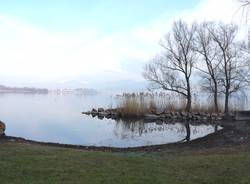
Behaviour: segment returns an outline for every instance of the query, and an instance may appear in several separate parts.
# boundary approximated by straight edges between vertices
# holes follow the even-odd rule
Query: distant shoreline
[[[1,85],[0,86],[0,93],[16,93],[21,94],[19,93],[30,94],[48,94],[49,92],[49,90],[45,88],[41,88],[25,87],[9,87]]]
[[[25,87],[10,87],[2,85],[0,85],[0,94],[51,94],[68,94],[85,95],[95,95],[99,93],[97,90],[88,88],[79,88],[71,89],[67,88],[50,90],[46,88]]]

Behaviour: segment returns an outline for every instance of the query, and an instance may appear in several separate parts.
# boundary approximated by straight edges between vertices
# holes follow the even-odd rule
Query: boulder
[[[186,118],[189,120],[193,119],[192,118],[192,113],[187,112],[189,113],[186,114]]]
[[[106,113],[110,115],[112,114],[112,109],[106,109],[105,112]]]
[[[6,126],[1,120],[0,123],[0,136],[6,135],[5,134],[5,132]]]
[[[181,110],[180,115],[183,119],[187,118],[187,113],[186,112],[182,112]]]
[[[174,112],[171,111],[170,114],[172,118],[174,116]]]
[[[105,117],[105,118],[110,119],[112,118],[112,115],[111,114],[107,114]]]
[[[144,116],[146,120],[150,120],[154,121],[160,118],[158,117],[160,116],[158,116],[154,114],[145,114]]]
[[[175,116],[179,119],[183,118],[182,117],[180,112],[175,112]]]
[[[196,115],[193,115],[193,120],[195,120],[196,121],[200,119],[200,117]]]
[[[103,120],[105,118],[103,117],[105,116],[101,115],[96,116],[99,118],[97,119]]]
[[[170,113],[166,113],[165,116],[166,119],[171,119],[171,117]]]
[[[91,111],[91,114],[96,114],[98,111],[97,110],[93,108]]]
[[[98,108],[98,112],[104,112],[105,111],[104,108]]]
[[[108,113],[104,111],[100,112],[97,114],[100,116],[104,116],[104,117],[108,115]]]
[[[156,122],[156,125],[162,125],[163,123],[163,121],[161,120],[156,120],[155,124]]]
[[[89,111],[85,112],[82,112],[82,114],[86,115],[90,115],[92,113]]]

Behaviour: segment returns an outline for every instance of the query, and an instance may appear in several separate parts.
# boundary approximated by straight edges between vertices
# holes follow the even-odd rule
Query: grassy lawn
[[[124,184],[128,183],[141,184],[150,183],[155,184],[159,183],[182,184],[195,184],[199,183],[206,184],[234,184],[238,183],[245,184],[250,183],[250,152],[246,151],[242,152],[235,152],[224,154],[203,154],[185,153],[175,154],[160,152],[162,153],[111,153],[77,150],[51,147],[27,144],[7,143],[0,142],[0,184],[10,184],[14,183],[27,184],[32,183],[36,184],[43,183],[54,183],[93,184],[98,183],[117,184],[121,183]]]

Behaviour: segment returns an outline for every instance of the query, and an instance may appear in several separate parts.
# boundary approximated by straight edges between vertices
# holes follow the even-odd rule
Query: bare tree
[[[250,8],[250,0],[238,0],[241,6],[242,9],[243,7],[243,13],[245,13],[246,12],[247,14]]]
[[[225,100],[224,113],[228,115],[229,109],[229,99],[232,94],[237,92],[244,88],[247,84],[246,76],[248,75],[249,71],[248,65],[243,58],[244,54],[242,52],[240,45],[236,40],[237,30],[237,26],[229,24],[219,24],[209,28],[209,32],[213,40],[218,47],[218,56],[221,60],[219,67],[220,73],[219,79],[222,85],[222,91],[225,96]]]
[[[166,35],[164,39],[160,44],[163,49],[163,53],[159,56],[154,59],[152,63],[148,64],[145,68],[144,74],[144,78],[151,82],[153,88],[161,88],[165,90],[177,93],[185,97],[186,101],[186,110],[188,113],[191,109],[192,100],[191,89],[191,82],[190,80],[192,73],[196,57],[196,53],[193,48],[194,43],[194,37],[196,30],[196,25],[192,25],[190,28],[185,22],[179,21],[174,23],[173,27],[171,32]]]
[[[245,18],[246,22],[246,24],[248,27],[248,51],[250,54],[250,29],[249,20],[250,4],[250,0],[237,0],[239,1],[241,6],[240,9],[242,13],[242,14]]]
[[[219,78],[219,65],[221,61],[221,59],[217,56],[218,54],[218,47],[214,42],[211,34],[209,31],[209,27],[214,26],[214,24],[205,22],[201,24],[200,24],[197,30],[197,32],[195,42],[195,50],[199,53],[201,61],[205,61],[201,63],[198,63],[197,69],[203,73],[202,78],[204,82],[203,86],[202,87],[205,91],[213,94],[214,108],[214,110],[217,114],[219,110],[218,108]]]

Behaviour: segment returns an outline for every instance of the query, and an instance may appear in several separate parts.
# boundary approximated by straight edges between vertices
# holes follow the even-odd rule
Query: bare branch
[[[187,104],[186,109],[188,112],[191,108],[191,83],[190,78],[194,67],[194,63],[196,58],[196,53],[193,48],[195,32],[196,32],[196,26],[192,25],[190,28],[185,22],[179,21],[174,23],[173,27],[171,32],[167,34],[163,40],[160,43],[163,49],[163,54],[159,57],[154,58],[152,62],[145,67],[144,74],[144,78],[151,82],[152,87],[156,87],[156,86],[168,91],[175,92],[183,96],[187,99]]]

